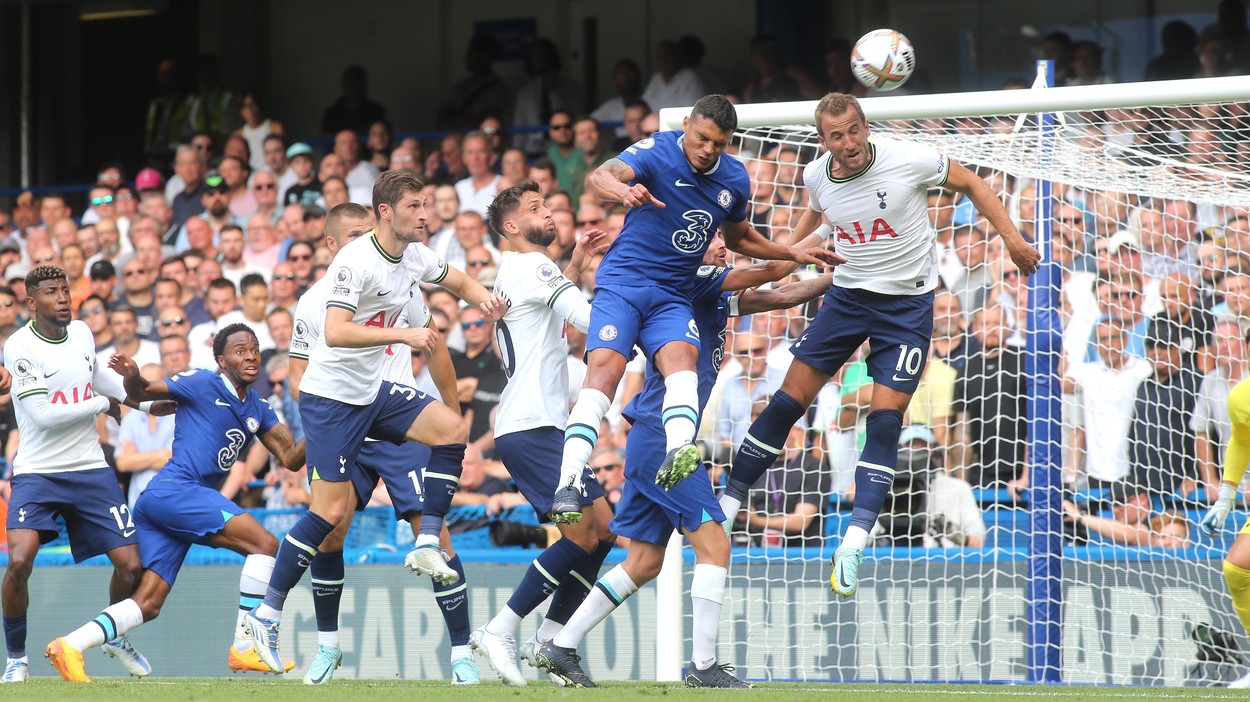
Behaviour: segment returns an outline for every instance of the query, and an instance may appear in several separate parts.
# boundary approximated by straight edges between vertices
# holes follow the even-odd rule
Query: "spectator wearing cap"
[[[202,190],[203,211],[197,216],[208,223],[215,239],[219,239],[221,231],[225,226],[232,224],[241,225],[240,221],[231,214],[229,189],[224,178],[216,171],[210,171],[204,178]],[[179,253],[193,247],[184,221],[174,249]]]
[[[107,303],[111,305],[115,297],[117,285],[117,273],[114,264],[107,260],[100,260],[91,264],[88,274],[92,294],[98,296]]]
[[[1152,373],[1137,388],[1133,417],[1129,432],[1129,451],[1132,468],[1131,482],[1156,495],[1171,495],[1180,491],[1187,494],[1197,486],[1200,479],[1194,452],[1195,440],[1189,420],[1196,405],[1201,378],[1188,362],[1183,348],[1184,330],[1176,321],[1160,317],[1152,323],[1146,338],[1147,357],[1152,367]]]
[[[315,204],[321,195],[321,183],[314,169],[313,149],[307,144],[300,141],[288,147],[286,154],[291,171],[295,173],[295,183],[287,187],[283,199],[284,204],[298,203],[307,206]]]
[[[1094,327],[1094,360],[1080,363],[1066,369],[1063,379],[1063,392],[1076,394],[1074,428],[1069,445],[1078,457],[1084,448],[1084,472],[1088,485],[1094,488],[1108,487],[1127,478],[1131,468],[1128,439],[1139,386],[1154,373],[1151,363],[1127,353],[1128,334],[1122,321],[1108,317]],[[1080,459],[1072,458],[1064,464],[1069,471],[1081,470]]]
[[[148,167],[139,171],[135,179],[135,188],[141,195],[146,192],[161,192],[163,196],[163,179],[159,171],[154,168]]]
[[[170,201],[173,212],[173,222],[180,226],[188,219],[205,211],[204,196],[205,187],[204,180],[204,162],[202,154],[191,145],[179,145],[175,153],[174,170],[182,184]],[[167,187],[167,198],[169,192]]]
[[[1228,397],[1232,388],[1250,375],[1250,347],[1247,343],[1247,329],[1235,319],[1225,317],[1218,319],[1214,327],[1213,340],[1214,368],[1203,376],[1199,389],[1197,401],[1189,425],[1194,434],[1196,456],[1201,487],[1205,492],[1207,500],[1212,502],[1217,498],[1221,474],[1219,466],[1232,433],[1232,423],[1228,409]]]
[[[25,279],[30,270],[29,266],[23,263],[15,263],[8,266],[5,270],[5,279],[11,289],[13,289],[17,298],[21,303],[18,307],[25,308],[24,302],[26,298]],[[19,319],[24,319],[26,316],[24,309],[19,309]]]

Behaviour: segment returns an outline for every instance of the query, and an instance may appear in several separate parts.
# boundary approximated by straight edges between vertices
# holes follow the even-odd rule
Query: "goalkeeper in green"
[[[1210,538],[1217,535],[1232,508],[1238,487],[1250,461],[1250,378],[1240,382],[1229,393],[1228,408],[1232,429],[1225,454],[1222,479],[1217,500],[1201,521],[1200,530]],[[1246,630],[1250,633],[1250,521],[1248,521],[1234,541],[1223,563],[1223,573],[1237,614]],[[1229,684],[1229,688],[1250,688],[1250,672]]]

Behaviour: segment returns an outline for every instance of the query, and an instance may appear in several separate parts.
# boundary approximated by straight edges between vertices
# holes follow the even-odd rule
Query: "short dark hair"
[[[548,157],[540,157],[530,164],[530,168],[548,171],[555,178],[557,174],[557,169],[553,162]]]
[[[327,216],[323,231],[328,235],[333,236],[339,227],[342,220],[348,218],[358,219],[369,217],[369,209],[357,203],[348,201],[337,205],[332,208]]]
[[[288,146],[286,137],[282,134],[270,132],[263,140],[262,144],[271,141],[279,141],[283,147],[284,153],[287,146]]]
[[[239,332],[245,332],[250,335],[254,339],[259,339],[249,325],[241,323],[233,323],[223,328],[217,332],[213,339],[213,353],[214,359],[224,354],[225,346],[228,338],[232,335]]]
[[[220,240],[220,234],[223,234],[227,231],[238,231],[242,235],[244,235],[244,229],[240,226],[236,224],[230,223],[222,226],[221,231],[220,229],[218,236]]]
[[[372,196],[375,215],[380,216],[380,205],[385,204],[392,208],[396,206],[406,192],[420,193],[426,185],[415,171],[407,169],[385,170],[378,178],[375,183]]]
[[[64,280],[68,282],[67,276],[63,269],[55,266],[47,265],[41,265],[30,271],[25,278],[25,285],[28,295],[42,283],[49,280]]]
[[[652,110],[648,103],[640,98],[633,98],[625,101],[623,105],[623,109],[637,108],[640,107],[644,109],[648,115]]]
[[[182,285],[177,281],[171,278],[163,277],[155,281],[153,287],[162,283],[171,283],[175,285],[177,289],[177,294],[181,297],[182,289]]]
[[[512,216],[515,212],[523,195],[527,193],[541,194],[539,186],[535,180],[528,179],[498,193],[486,211],[486,217],[493,231],[500,234],[504,234],[503,225],[504,220]]]
[[[723,95],[715,94],[709,94],[699,99],[695,104],[691,113],[692,118],[701,116],[710,119],[720,129],[728,134],[734,132],[737,128],[738,120],[735,108]]]
[[[112,307],[108,312],[108,320],[110,324],[115,314],[129,314],[133,319],[137,320],[137,312],[131,305],[124,303],[119,303]]]
[[[217,278],[211,281],[208,286],[205,295],[209,291],[216,289],[226,289],[230,290],[232,294],[237,294],[237,290],[235,285],[231,280],[224,278]]]
[[[268,289],[268,285],[262,275],[257,273],[250,273],[242,277],[238,288],[240,293],[244,293],[250,288],[258,286]]]

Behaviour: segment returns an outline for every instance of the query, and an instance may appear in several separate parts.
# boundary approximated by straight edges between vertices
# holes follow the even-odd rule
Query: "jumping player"
[[[699,280],[696,274],[713,234],[721,226],[728,249],[757,258],[816,264],[838,262],[834,253],[821,249],[804,251],[771,242],[751,228],[745,217],[750,187],[744,166],[737,159],[723,153],[738,123],[733,105],[721,95],[708,95],[697,101],[681,132],[661,132],[638,142],[590,174],[587,188],[602,200],[620,202],[630,209],[624,227],[596,271],[597,290],[588,331],[588,371],[565,431],[559,488],[553,503],[552,518],[556,523],[579,520],[585,467],[598,437],[598,430],[635,346],[640,346],[666,380],[662,414],[666,438],[666,456],[656,478],[660,485],[668,488],[699,468],[700,455],[692,442],[696,431],[698,383],[696,369],[700,340],[688,297]]]
[[[691,687],[737,688],[750,687],[732,674],[732,666],[717,663],[715,650],[731,543],[720,523],[725,519],[717,503],[706,469],[666,490],[654,482],[665,444],[665,430],[659,417],[665,382],[653,362],[649,363],[642,391],[626,407],[623,414],[634,424],[627,438],[624,493],[611,523],[612,533],[630,539],[626,561],[602,576],[587,599],[553,640],[543,645],[537,655],[540,666],[576,687],[596,686],[580,667],[580,658],[575,649],[584,636],[641,587],[658,576],[670,535],[677,528],[688,538],[697,556],[690,593],[693,606],[693,656],[685,684]],[[721,364],[728,317],[791,307],[819,296],[829,287],[829,275],[768,290],[745,289],[782,277],[795,266],[775,262],[725,269],[725,244],[717,235],[708,249],[691,301],[700,337],[698,405],[701,410],[709,398]]]
[[[892,484],[903,415],[924,371],[933,321],[932,302],[937,280],[935,237],[927,212],[927,190],[939,186],[965,194],[1000,234],[1014,263],[1025,276],[1037,270],[1039,255],[1014,226],[1001,202],[980,177],[928,146],[869,137],[869,125],[855,97],[834,92],[821,100],[815,111],[818,139],[827,152],[805,167],[804,180],[811,201],[796,227],[795,237],[814,230],[824,219],[832,226],[835,248],[848,261],[838,267],[820,312],[791,348],[794,357],[782,386],[750,428],[733,461],[728,485],[719,502],[732,522],[749,488],[779,456],[786,436],[820,390],[867,338],[872,346],[867,361],[874,382],[865,445],[856,468],[854,511],[844,539],[835,553],[831,585],[843,597],[855,593],[863,548]]]

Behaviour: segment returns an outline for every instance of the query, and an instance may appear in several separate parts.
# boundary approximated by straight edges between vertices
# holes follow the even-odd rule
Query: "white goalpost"
[[[935,317],[934,352],[905,422],[918,438],[903,448],[894,493],[865,556],[859,593],[844,601],[829,591],[829,560],[849,518],[851,485],[871,378],[858,358],[830,382],[776,464],[743,504],[752,517],[737,526],[718,657],[754,680],[1044,682],[1149,685],[1214,685],[1246,672],[1250,644],[1231,607],[1219,565],[1245,516],[1231,520],[1222,537],[1206,540],[1196,529],[1220,475],[1228,426],[1219,413],[1220,392],[1250,374],[1245,337],[1250,327],[1250,80],[1229,78],[861,99],[874,136],[928,143],[984,177],[1043,255],[1044,269],[1024,283],[983,218],[951,192],[929,194],[943,288]],[[806,204],[801,168],[819,154],[813,123],[815,102],[738,105],[739,128],[731,145],[752,176],[751,223],[764,234],[784,241]],[[730,385],[757,405],[775,392],[790,360],[788,345],[815,312],[815,305],[732,323],[723,368],[699,434],[719,478],[751,420],[753,408],[724,400]],[[686,605],[691,568],[676,537],[657,583],[656,678],[678,680],[689,648],[691,621]],[[761,528],[766,515],[797,514],[792,531]],[[661,110],[662,129],[679,129],[689,107]]]

